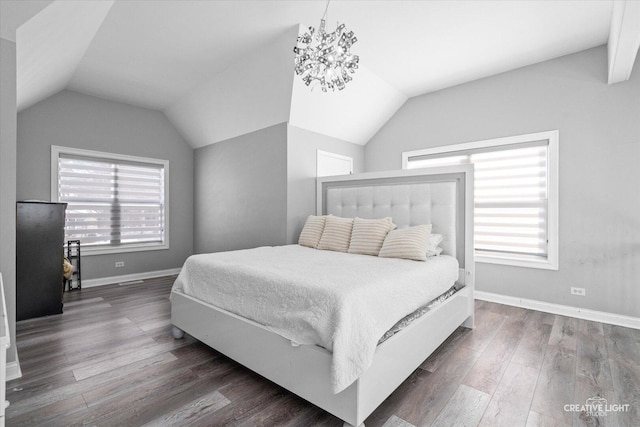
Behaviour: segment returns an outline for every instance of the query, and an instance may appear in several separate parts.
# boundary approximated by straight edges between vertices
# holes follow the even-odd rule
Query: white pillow
[[[313,248],[317,247],[323,232],[325,225],[326,216],[321,216],[309,215],[301,232],[299,238],[298,244],[302,246]]]
[[[403,229],[398,229],[390,231],[385,239],[382,247],[379,253],[380,257],[409,259],[420,261],[426,261],[426,257],[428,241],[432,225],[427,223],[426,225],[420,225]]]
[[[350,243],[353,224],[353,218],[345,218],[334,216],[326,216],[325,225],[322,235],[318,244],[317,249],[343,252],[347,252]]]
[[[438,246],[443,240],[443,234],[430,234],[428,241],[427,248],[427,257],[436,256],[440,255],[443,249]]]
[[[393,224],[391,216],[381,219],[364,219],[356,217],[354,221],[348,253],[357,254],[370,255],[377,256],[389,231],[397,227]]]

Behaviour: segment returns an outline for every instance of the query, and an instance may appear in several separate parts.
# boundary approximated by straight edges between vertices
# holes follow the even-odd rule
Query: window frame
[[[478,262],[550,270],[559,270],[559,130],[541,132],[479,141],[441,146],[425,149],[406,151],[402,153],[402,169],[409,169],[410,158],[432,155],[449,153],[453,155],[456,152],[461,151],[506,146],[504,145],[524,144],[544,140],[548,140],[547,159],[547,235],[548,239],[547,248],[547,258],[541,258],[536,256],[504,253],[497,254],[480,253],[476,252],[474,259]]]
[[[88,157],[98,160],[110,160],[128,162],[133,162],[154,165],[161,165],[164,170],[164,208],[163,241],[150,243],[131,243],[107,246],[103,245],[97,245],[93,246],[89,245],[82,247],[82,254],[87,256],[161,250],[166,250],[170,248],[170,244],[169,240],[170,232],[169,199],[169,161],[167,160],[120,154],[52,145],[51,148],[51,202],[59,202],[58,190],[59,172],[59,159],[60,155],[68,155]]]

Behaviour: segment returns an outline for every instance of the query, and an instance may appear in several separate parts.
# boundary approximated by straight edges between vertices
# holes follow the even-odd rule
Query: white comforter
[[[455,258],[448,256],[435,257],[423,262],[358,255],[312,249],[296,245],[289,245],[190,256],[187,260],[173,287],[196,298],[264,325],[274,332],[299,344],[317,344],[333,352],[332,377],[333,393],[339,393],[354,381],[371,365],[378,339],[399,320],[447,290],[458,278],[458,264]]]

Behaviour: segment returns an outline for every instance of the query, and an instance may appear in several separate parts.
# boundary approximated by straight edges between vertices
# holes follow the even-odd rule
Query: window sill
[[[151,251],[160,250],[165,250],[169,249],[169,244],[160,244],[154,243],[152,244],[133,244],[118,246],[98,246],[90,247],[92,246],[81,247],[81,254],[84,256],[89,256],[111,254],[115,254],[133,252]]]
[[[532,257],[511,255],[496,255],[480,254],[476,253],[475,258],[475,262],[494,264],[540,269],[558,271],[558,263],[548,259],[541,259],[537,257]]]

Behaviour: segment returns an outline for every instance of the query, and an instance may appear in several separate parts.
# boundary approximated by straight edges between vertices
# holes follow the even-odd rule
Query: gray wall
[[[180,267],[193,250],[193,151],[161,112],[146,109],[65,90],[23,111],[18,114],[17,187],[17,200],[31,199],[50,200],[50,146],[55,145],[169,160],[170,194],[170,249],[153,251],[89,256],[84,256],[82,262],[82,278],[89,279],[162,270]],[[114,261],[125,261],[125,267],[116,269]]]
[[[560,132],[560,223],[559,272],[477,263],[477,290],[632,316],[640,316],[640,138],[640,55],[637,60],[630,81],[607,85],[607,52],[603,46],[444,90],[410,99],[365,147],[366,171],[400,169],[402,151],[558,129]],[[586,297],[570,296],[569,286],[586,287]]]
[[[349,156],[354,159],[354,173],[364,172],[364,147],[362,146],[289,125],[287,129],[287,168],[288,172],[287,209],[287,243],[297,243],[300,233],[307,217],[316,212],[316,180],[317,150],[321,150]]]
[[[280,245],[286,243],[287,173],[287,131],[286,122],[247,134],[203,147],[194,151],[195,217],[194,228],[195,238],[194,247],[196,253],[214,252],[248,248],[266,245]]]
[[[15,331],[15,301],[16,279],[15,220],[16,185],[16,124],[17,118],[16,95],[16,46],[13,42],[0,38],[0,180],[0,271],[3,275],[3,279],[10,333],[11,347],[7,353],[7,361],[12,362],[16,360]]]

